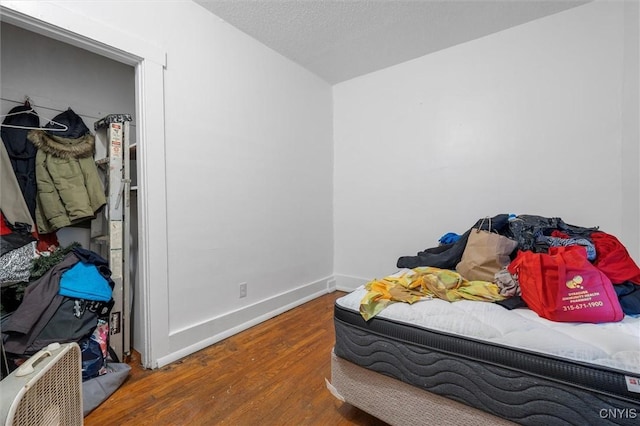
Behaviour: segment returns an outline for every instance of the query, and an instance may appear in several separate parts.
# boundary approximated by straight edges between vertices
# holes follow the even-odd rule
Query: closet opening
[[[130,346],[126,349],[139,351],[143,367],[156,368],[158,356],[162,356],[164,330],[162,326],[165,313],[150,308],[153,303],[163,304],[166,284],[166,238],[148,237],[153,226],[159,226],[164,236],[165,215],[164,204],[164,131],[162,74],[164,69],[163,54],[139,41],[132,43],[131,50],[112,42],[114,29],[92,25],[91,36],[57,24],[69,21],[69,11],[50,6],[49,10],[39,10],[36,18],[29,5],[16,3],[0,9],[0,69],[0,114],[7,114],[12,108],[29,103],[37,113],[43,126],[51,119],[66,111],[74,111],[95,136],[95,159],[103,158],[109,154],[104,138],[93,124],[107,116],[122,114],[130,116],[129,128],[131,177],[129,211],[130,224],[129,257],[126,272],[130,283],[129,306],[124,308],[131,313],[124,323],[130,332]],[[91,244],[91,221],[58,229],[56,233],[60,248],[77,242],[87,249]],[[154,271],[152,259],[162,262],[163,268]],[[151,198],[147,195],[152,191],[160,196]]]

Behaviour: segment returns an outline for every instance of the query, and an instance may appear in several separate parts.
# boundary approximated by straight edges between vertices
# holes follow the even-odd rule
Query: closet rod
[[[13,103],[17,105],[24,105],[27,100],[28,100],[32,107],[34,106],[34,101],[30,98],[29,98],[22,100],[11,99],[11,98],[0,97],[0,100]],[[59,109],[45,106],[37,105],[36,104],[35,108],[52,111],[53,112],[60,113],[64,111]]]
[[[67,108],[62,109],[48,106],[44,106],[37,104],[34,108],[38,110],[46,110],[50,111],[55,115],[59,114],[65,111]],[[101,117],[94,115],[90,115],[85,113],[79,112],[74,108],[73,108],[75,112],[87,122],[98,120]],[[0,100],[13,103],[17,105],[23,105],[25,102],[25,100],[17,100],[14,98],[8,98],[0,96]],[[33,108],[34,103],[32,98],[30,98],[30,102]]]
[[[7,124],[4,122],[0,123],[0,127],[12,128],[16,129],[35,130],[46,130],[52,132],[64,132],[68,130],[68,126],[64,124],[58,122],[51,119],[47,119],[43,117],[46,122],[50,125],[58,126],[57,128],[51,127],[42,127],[38,125],[38,127],[9,124]],[[4,114],[0,114],[0,118],[8,117],[17,115],[26,114],[30,114],[38,117],[38,122],[40,122],[40,117],[34,109],[33,105],[33,101],[27,96],[24,102],[24,107],[28,107],[30,109],[26,110],[17,112],[11,112]]]

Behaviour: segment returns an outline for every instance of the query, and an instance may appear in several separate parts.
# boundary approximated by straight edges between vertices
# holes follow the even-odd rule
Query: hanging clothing
[[[4,143],[0,143],[0,208],[7,222],[12,225],[21,224],[27,224],[31,233],[34,222],[29,212],[29,209],[25,201],[11,164],[10,158]]]
[[[80,117],[70,109],[55,117],[53,121],[66,125],[69,129],[64,132],[54,132],[47,130],[32,130],[27,136],[38,149],[36,161],[37,197],[36,220],[39,233],[46,233],[90,219],[106,204],[106,199],[93,156],[95,151],[95,139]]]
[[[36,199],[36,192],[35,161],[37,150],[33,143],[26,138],[29,130],[20,128],[8,127],[1,127],[1,137],[10,159],[11,165],[32,220],[35,221]],[[2,124],[6,125],[36,128],[40,127],[40,121],[38,116],[28,103],[24,105],[17,106],[11,109]]]

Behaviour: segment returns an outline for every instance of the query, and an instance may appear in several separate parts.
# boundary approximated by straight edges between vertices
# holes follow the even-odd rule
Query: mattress
[[[337,356],[360,366],[503,418],[523,424],[637,424],[640,420],[640,318],[626,316],[622,322],[597,324],[551,322],[526,309],[508,310],[496,304],[473,301],[448,302],[438,299],[420,301],[413,304],[395,303],[388,306],[374,318],[366,323],[359,313],[359,304],[366,291],[362,287],[336,301],[334,315],[336,334],[335,352]]]

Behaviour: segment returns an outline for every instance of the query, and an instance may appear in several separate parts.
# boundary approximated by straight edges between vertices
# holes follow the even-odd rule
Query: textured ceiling
[[[230,24],[313,72],[328,82],[333,84],[387,67],[499,31],[586,3],[592,0],[324,0],[194,0],[199,4]]]

